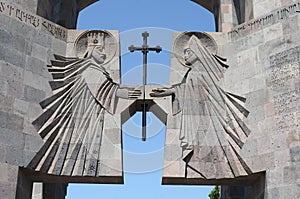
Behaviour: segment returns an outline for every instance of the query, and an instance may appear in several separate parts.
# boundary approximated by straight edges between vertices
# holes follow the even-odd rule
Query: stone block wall
[[[120,113],[126,107],[118,107],[116,117],[109,114],[105,115],[104,136],[103,143],[101,143],[101,157],[99,176],[106,176],[94,179],[88,178],[73,179],[75,178],[48,178],[40,173],[31,172],[22,168],[28,165],[34,156],[40,149],[44,142],[31,123],[43,112],[39,103],[46,98],[52,96],[52,91],[48,81],[53,80],[46,66],[54,59],[54,54],[70,57],[76,57],[75,46],[76,39],[86,31],[68,30],[43,18],[21,8],[21,6],[4,1],[0,1],[0,107],[0,166],[1,170],[0,181],[0,188],[4,198],[32,198],[32,181],[43,181],[43,187],[42,192],[43,198],[53,198],[53,193],[56,199],[58,196],[63,198],[66,193],[66,183],[70,182],[82,182],[115,183],[123,183],[121,133],[121,124]],[[119,39],[119,35],[118,31],[110,31],[116,41],[108,45],[115,45],[115,53],[111,52],[112,55],[110,64],[106,65],[108,71],[116,83],[120,83]],[[78,17],[72,16],[72,20]]]
[[[22,9],[38,15],[50,21],[60,25],[64,27],[72,29],[76,29],[77,19],[79,12],[86,7],[99,0],[67,0],[69,1],[61,0],[4,0],[1,2],[10,3],[22,7]]]
[[[40,0],[3,0],[3,2],[9,3],[11,4],[18,5],[23,8],[23,9],[28,11],[32,13],[36,13],[37,12],[37,8],[38,2]]]
[[[291,4],[286,4],[249,21],[235,27],[227,33],[208,33],[217,42],[220,55],[227,58],[228,68],[221,83],[224,90],[246,97],[245,107],[250,113],[245,121],[251,132],[241,150],[241,156],[253,172],[261,175],[255,180],[249,178],[243,188],[235,185],[233,180],[219,181],[221,185],[230,185],[222,188],[223,198],[248,198],[248,191],[252,194],[251,198],[300,198],[299,169],[300,165],[299,158],[300,135],[299,126],[300,111],[299,107],[300,101],[299,93],[300,55],[300,6],[299,1],[292,1]],[[209,181],[201,179],[196,174],[194,179],[185,175],[185,163],[180,160],[181,151],[178,140],[180,130],[175,121],[166,132],[165,165],[163,176],[163,184],[216,184],[219,180]],[[179,74],[185,74],[178,69],[174,55],[171,59],[171,66],[175,72],[171,72],[171,80],[181,79]],[[179,33],[173,34],[174,42]],[[172,120],[168,118],[168,122]]]
[[[254,172],[266,171],[265,192],[265,198],[300,198],[299,172],[295,171],[300,168],[299,155],[300,137],[299,124],[300,102],[299,93],[300,51],[300,14],[295,10],[300,10],[299,1],[295,1],[282,7],[276,4],[279,8],[264,14],[261,18],[257,18],[234,28],[228,35],[229,42],[224,45],[224,54],[230,63],[231,68],[227,71],[224,79],[227,89],[237,91],[247,97],[246,106],[250,112],[247,122],[252,132],[248,138],[242,150],[242,155],[250,166]],[[266,5],[268,9],[272,10],[272,6]],[[260,14],[264,13],[260,10]],[[257,4],[255,9],[258,9]]]
[[[253,0],[254,18],[257,18],[269,13],[274,10],[281,7],[291,5],[298,2],[297,0]]]
[[[31,123],[40,114],[42,110],[39,105],[40,101],[52,93],[48,81],[51,79],[46,67],[53,53],[64,55],[66,51],[66,38],[67,30],[33,14],[14,4],[10,4],[5,1],[0,1],[0,78],[0,166],[1,170],[0,179],[0,192],[1,198],[13,198],[17,197],[24,198],[31,195],[31,181],[19,169],[27,164],[43,144],[42,140]],[[17,184],[19,180],[19,188],[18,196],[16,196]]]
[[[254,19],[239,25],[233,20],[236,13],[233,9],[232,1],[224,0],[221,5],[220,14],[223,33],[215,33],[211,34],[218,43],[220,55],[227,57],[230,68],[226,71],[224,79],[224,89],[243,95],[247,98],[246,107],[251,112],[246,121],[252,132],[243,146],[241,154],[254,173],[259,172],[265,173],[265,179],[259,181],[250,188],[255,198],[300,198],[300,178],[299,174],[300,164],[299,99],[300,83],[299,79],[300,69],[300,12],[300,0],[253,0],[253,11]],[[66,42],[68,31],[64,28],[34,14],[38,9],[38,1],[32,0],[25,1],[9,0],[0,0],[0,168],[0,188],[1,198],[31,198],[32,180],[18,168],[26,165],[43,144],[42,140],[30,123],[42,112],[38,102],[52,94],[48,81],[51,79],[46,67],[54,53],[66,56],[67,46]],[[177,160],[181,152],[180,148],[174,148],[170,145],[178,145],[178,129],[175,121],[167,133],[166,148],[166,161]],[[184,177],[184,163],[178,160],[177,164],[168,164],[171,172],[176,171],[177,177]],[[73,27],[77,19],[77,9],[73,9],[71,13],[64,15],[63,19]],[[117,171],[114,175],[119,176],[121,169],[121,161],[104,168],[103,175],[109,174],[112,167]],[[59,188],[58,195],[64,195],[65,185],[48,184],[48,190]],[[78,1],[76,7],[80,10],[94,1]],[[230,190],[235,190],[234,193],[246,193],[249,189],[239,192],[239,188],[230,187],[223,194],[230,196]],[[116,140],[112,143],[117,145],[121,142],[117,131],[109,129],[108,133],[115,132]],[[44,7],[43,12],[48,19],[54,20],[50,12]],[[116,160],[121,156],[120,145],[115,153]],[[45,5],[53,5],[54,1],[47,1]],[[172,175],[166,169],[164,175]],[[115,122],[115,118],[110,118],[111,122]],[[112,158],[108,155],[107,162]]]

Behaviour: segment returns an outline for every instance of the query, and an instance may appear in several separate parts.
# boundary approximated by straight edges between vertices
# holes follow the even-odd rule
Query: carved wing
[[[219,56],[212,54],[204,47],[196,36],[192,36],[189,42],[188,48],[192,50],[197,57],[198,61],[192,64],[191,68],[187,73],[182,83],[174,86],[175,94],[178,98],[173,100],[173,114],[182,113],[180,134],[181,146],[183,149],[183,159],[193,170],[197,170],[202,177],[210,179],[217,178],[220,172],[210,172],[204,168],[219,166],[223,168],[218,170],[225,172],[219,176],[230,177],[245,175],[252,173],[250,169],[241,157],[239,153],[246,139],[250,133],[250,131],[244,121],[249,113],[244,106],[246,99],[237,95],[224,91],[219,85],[219,80],[223,77],[224,69],[228,67],[225,59]]]
[[[80,176],[84,175],[91,176],[97,176],[98,165],[100,153],[100,145],[102,137],[103,122],[105,110],[104,106],[108,107],[118,86],[107,78],[100,86],[98,100],[95,97],[91,92],[82,74],[90,65],[88,59],[67,58],[55,55],[55,60],[51,61],[51,64],[48,69],[54,80],[49,82],[54,94],[40,103],[44,111],[33,123],[38,132],[45,142],[42,147],[27,167],[28,168],[45,173],[57,175]]]

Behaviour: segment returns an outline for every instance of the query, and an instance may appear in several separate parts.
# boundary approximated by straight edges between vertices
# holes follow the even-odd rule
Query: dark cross
[[[163,49],[159,46],[153,47],[149,47],[147,43],[147,37],[149,37],[149,33],[147,32],[143,32],[142,35],[143,39],[143,43],[142,47],[136,47],[132,45],[128,48],[130,52],[138,51],[142,51],[143,55],[143,102],[142,120],[142,140],[145,141],[146,141],[146,118],[147,106],[145,98],[145,86],[147,83],[147,55],[149,51],[155,51],[158,53]]]

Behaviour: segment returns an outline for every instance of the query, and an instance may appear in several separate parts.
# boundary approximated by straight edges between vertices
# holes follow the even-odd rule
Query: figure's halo
[[[91,33],[103,33],[104,35],[104,47],[106,54],[106,59],[104,63],[102,64],[105,64],[111,61],[115,55],[118,47],[117,42],[117,41],[113,35],[110,32],[101,30],[93,30],[89,31],[86,31],[84,32],[76,39],[75,44],[75,53],[78,58],[83,58],[85,53],[87,49],[88,44],[88,40],[87,35]]]
[[[189,40],[193,35],[197,37],[200,41],[203,46],[211,53],[213,54],[217,54],[218,48],[217,44],[213,38],[208,34],[203,32],[184,32],[180,34],[179,34],[175,40],[172,52],[177,58],[181,64],[186,66],[186,64],[184,58],[184,50],[187,45]]]

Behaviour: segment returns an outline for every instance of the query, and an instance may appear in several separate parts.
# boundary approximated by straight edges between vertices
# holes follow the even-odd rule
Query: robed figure
[[[174,85],[169,88],[162,88],[154,89],[151,96],[155,97],[172,96],[172,112],[173,116],[181,114],[180,125],[180,140],[182,151],[182,158],[188,165],[193,167],[203,178],[212,179],[217,178],[219,174],[214,173],[208,170],[206,165],[222,165],[220,168],[223,178],[246,175],[252,172],[239,155],[239,151],[242,147],[246,138],[251,133],[243,121],[250,113],[244,108],[245,98],[239,96],[225,91],[218,85],[223,76],[224,72],[228,66],[225,59],[209,51],[203,44],[200,39],[193,34],[182,49],[184,56],[182,65],[186,68],[183,78],[179,83]]]
[[[114,47],[108,40],[112,41],[113,36],[109,33],[105,31],[90,31],[81,35],[75,45],[83,44],[74,48],[83,48],[84,50],[81,54],[75,58],[71,58],[55,55],[55,60],[51,60],[51,64],[47,67],[54,80],[49,82],[54,94],[40,103],[44,111],[33,123],[34,125],[45,142],[42,147],[29,164],[27,168],[48,174],[74,176],[97,176],[100,159],[100,148],[102,137],[105,114],[114,114],[118,98],[134,98],[141,94],[137,91],[125,88],[120,88],[119,84],[115,83],[110,74],[107,72],[108,62],[113,58],[115,49],[108,49]]]

